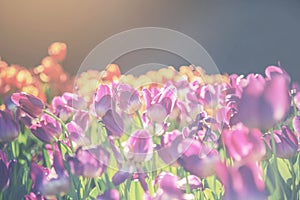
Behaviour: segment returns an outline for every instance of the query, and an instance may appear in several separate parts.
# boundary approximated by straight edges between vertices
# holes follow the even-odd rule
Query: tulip
[[[266,152],[265,145],[262,136],[262,134],[259,129],[250,129],[246,127],[241,123],[239,123],[231,129],[224,129],[221,134],[222,140],[226,148],[227,152],[235,161],[239,161],[254,160],[254,161],[262,159]]]
[[[49,143],[53,142],[56,139],[54,138],[58,138],[62,132],[62,129],[60,123],[50,116],[46,114],[43,114],[39,122],[36,123],[30,126],[30,129],[33,134],[39,139],[44,142]]]
[[[67,160],[68,160],[72,173],[78,176],[91,177],[98,177],[102,175],[106,170],[109,162],[109,152],[105,149],[100,146],[95,147],[87,149],[84,149],[81,147],[77,149],[74,157],[69,156]]]
[[[184,169],[192,174],[202,178],[212,175],[215,173],[215,166],[216,164],[219,160],[219,156],[216,150],[210,148],[206,146],[202,143],[198,141],[193,139],[187,138],[182,141],[178,146],[177,151],[179,155],[182,155],[178,158],[178,162]]]
[[[276,67],[267,67],[266,72],[267,78],[264,78],[260,75],[255,76],[252,74],[248,75],[247,80],[247,85],[243,89],[242,95],[240,100],[238,104],[238,109],[237,118],[247,126],[247,127],[252,128],[269,129],[275,124],[283,119],[289,111],[290,105],[289,84],[290,80],[289,76],[285,73],[283,73],[281,69]]]
[[[57,96],[53,98],[52,102],[52,106],[54,114],[61,118],[61,119],[65,121],[68,120],[71,115],[77,110],[86,108],[86,103],[82,97],[76,94],[66,92],[61,96]]]
[[[82,110],[78,111],[77,111],[73,117],[73,121],[77,124],[79,125],[82,130],[87,131],[88,127],[89,129],[90,116],[88,112],[84,111],[80,111]]]
[[[125,157],[126,155],[127,159],[132,160],[135,162],[144,162],[149,160],[152,158],[153,150],[153,144],[151,136],[148,131],[144,130],[138,130],[133,134],[132,134],[128,140],[124,149]]]
[[[6,143],[12,141],[18,137],[20,130],[20,128],[18,124],[14,119],[10,111],[6,110],[4,111],[0,110],[0,125],[1,129],[0,134],[0,142],[2,143]]]
[[[186,190],[187,187],[189,187],[191,191],[192,190],[203,189],[203,185],[201,181],[198,177],[193,175],[190,175],[176,182],[178,186],[181,190]]]
[[[267,198],[267,195],[265,189],[264,181],[262,180],[263,172],[261,168],[255,163],[249,163],[245,165],[235,167],[228,167],[223,163],[219,163],[216,167],[216,172],[218,177],[223,185],[225,189],[225,193],[223,198],[226,200],[238,200],[242,199],[253,200],[263,200]]]
[[[97,200],[118,200],[120,199],[120,195],[118,191],[119,190],[113,189],[109,189],[111,190],[106,190],[103,194],[98,196],[96,199]]]
[[[296,132],[298,135],[298,139],[299,141],[300,133],[300,116],[295,116],[293,119],[293,127]]]
[[[16,161],[8,161],[7,157],[4,151],[2,150],[0,150],[0,173],[1,177],[0,182],[0,192],[8,186],[10,179],[10,175],[12,167],[15,162]]]
[[[294,97],[294,101],[296,106],[299,111],[300,109],[300,91],[298,91]]]
[[[273,131],[274,140],[275,140],[276,153],[278,157],[283,158],[289,158],[296,154],[298,150],[298,138],[288,127],[284,126],[282,126],[282,129]],[[273,133],[269,133],[265,135],[265,137],[266,141],[270,149],[272,149],[272,138],[271,134]]]
[[[184,194],[182,190],[179,187],[177,183],[179,180],[179,178],[170,173],[165,172],[161,172],[156,178],[155,180],[155,184],[157,184],[159,188],[153,199],[153,200],[157,200],[172,199],[183,200],[184,198]]]
[[[124,129],[124,124],[123,120],[120,115],[116,112],[112,110],[108,110],[104,116],[102,117],[102,121],[104,124],[107,131],[108,135],[112,135],[117,137],[121,137],[123,135]]]
[[[125,113],[131,114],[139,110],[142,105],[140,100],[138,91],[137,91],[129,85],[123,84],[121,84],[117,86],[116,91],[117,104],[121,110],[127,112]]]
[[[70,134],[70,137],[72,141],[74,147],[77,148],[81,146],[84,146],[90,144],[90,140],[89,139],[84,133],[84,132],[80,126],[73,121],[72,121],[67,124],[66,123],[66,127]],[[68,145],[70,146],[69,143]]]
[[[146,89],[143,90],[146,103],[147,112],[147,116],[149,117],[152,122],[161,123],[163,123],[166,118],[172,111],[174,107],[176,99],[177,93],[177,89],[173,86],[168,86],[161,91],[152,98],[151,95],[150,91]]]
[[[98,117],[103,117],[106,113],[106,112],[112,108],[112,96],[110,87],[107,85],[101,84],[97,90],[93,100],[95,112],[96,113]]]
[[[56,195],[63,195],[68,192],[70,186],[70,182],[69,178],[64,169],[62,157],[59,151],[55,151],[54,155],[53,164],[53,169],[51,170],[47,168],[45,168],[33,162],[31,163],[30,170],[30,174],[32,181],[33,179],[32,191],[37,194],[41,193],[43,196],[50,199],[56,197]],[[52,178],[52,177],[56,177],[57,178]]]
[[[40,194],[36,194],[32,192],[28,193],[30,194],[25,195],[24,199],[25,197],[25,200],[44,200],[44,197]]]
[[[32,117],[35,118],[42,114],[43,110],[45,106],[43,102],[38,98],[30,94],[28,94],[23,92],[21,93],[14,93],[11,97],[12,100],[14,104],[15,104],[26,113]]]
[[[183,139],[183,137],[182,133],[177,130],[172,131],[174,132],[168,132],[164,134],[161,138],[161,144],[158,151],[158,154],[163,161],[167,164],[170,165],[178,165],[177,160],[179,158],[180,154],[177,153],[177,148],[179,144]]]

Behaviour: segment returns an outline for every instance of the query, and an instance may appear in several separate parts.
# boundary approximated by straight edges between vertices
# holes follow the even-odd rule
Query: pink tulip
[[[115,90],[117,103],[120,109],[125,112],[129,114],[131,114],[139,110],[142,105],[142,104],[140,100],[138,91],[133,88],[129,85],[123,84],[119,84]]]
[[[96,146],[98,147],[90,148],[86,149],[80,148],[77,149],[74,157],[68,157],[68,160],[72,173],[78,176],[91,177],[100,177],[106,171],[109,161],[109,152],[101,146]]]
[[[290,105],[289,84],[290,80],[289,76],[281,69],[277,67],[267,67],[266,72],[267,78],[264,78],[260,75],[256,75],[250,74],[247,78],[247,84],[243,88],[242,96],[238,104],[238,109],[237,118],[247,126],[250,128],[268,129],[283,119],[289,111]]]
[[[107,85],[101,84],[97,90],[93,101],[95,112],[96,113],[98,117],[103,117],[106,113],[108,110],[112,109],[112,95],[110,87]]]
[[[127,159],[132,160],[135,162],[144,162],[149,160],[150,159],[151,159],[153,152],[153,145],[152,138],[148,131],[146,130],[138,130],[130,136],[128,140],[124,149],[125,157],[126,155]]]
[[[216,167],[216,172],[221,182],[224,186],[225,190],[224,199],[227,200],[238,200],[242,199],[253,200],[263,200],[267,198],[264,182],[262,179],[263,175],[263,172],[259,165],[255,163],[249,163],[244,165],[231,167],[227,167],[224,163],[219,163]]]
[[[246,127],[241,123],[240,123],[230,129],[224,129],[221,134],[222,140],[226,148],[227,153],[236,161],[241,161],[254,160],[254,161],[262,159],[266,152],[265,145],[262,136],[262,134],[259,129],[250,129]]]
[[[275,141],[276,151],[277,156],[281,158],[289,158],[296,154],[298,150],[298,138],[295,133],[292,132],[288,127],[284,126],[282,126],[282,129],[273,131]],[[265,137],[266,141],[270,149],[272,149],[272,138],[271,134],[273,133],[269,133],[265,135]]]

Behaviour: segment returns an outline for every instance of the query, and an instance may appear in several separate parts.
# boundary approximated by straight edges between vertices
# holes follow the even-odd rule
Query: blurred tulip
[[[273,131],[275,141],[276,151],[277,156],[281,158],[289,158],[296,154],[298,150],[298,138],[288,127],[284,126],[282,126],[282,129]],[[270,149],[272,149],[272,138],[271,134],[273,133],[267,133],[265,136],[265,138]]]
[[[172,131],[174,132],[168,132],[164,134],[161,138],[161,144],[158,150],[158,154],[160,157],[166,164],[175,166],[178,165],[177,160],[180,155],[177,151],[177,148],[179,144],[183,139],[183,137],[182,133],[177,130]]]
[[[153,145],[152,138],[148,131],[144,130],[138,130],[130,136],[128,140],[124,149],[125,157],[126,155],[127,159],[132,160],[135,162],[145,162],[151,159],[152,158],[153,150]]]
[[[123,84],[121,84],[117,86],[116,91],[117,104],[121,110],[127,112],[125,113],[131,114],[139,110],[142,105],[141,101],[140,100],[138,91],[133,88],[129,85]]]
[[[38,98],[30,94],[24,93],[14,93],[11,97],[12,101],[21,109],[26,113],[32,117],[35,118],[42,114],[43,110],[45,106],[43,102]]]
[[[69,163],[72,173],[78,176],[82,176],[91,178],[92,177],[99,177],[106,171],[109,161],[109,152],[100,146],[97,146],[97,147],[85,149],[81,148],[81,147],[77,149],[74,157],[68,157],[67,159]]]
[[[98,196],[96,199],[97,200],[118,200],[120,199],[120,195],[118,191],[119,190],[113,189],[109,189],[111,190],[106,190],[103,194]]]
[[[0,110],[0,125],[1,129],[0,134],[0,143],[6,143],[14,140],[15,139],[19,136],[20,129],[19,125],[15,120],[10,112],[11,111],[6,110],[4,111]]]
[[[187,138],[182,141],[178,146],[177,150],[179,155],[182,155],[178,158],[178,162],[184,169],[192,174],[202,178],[212,175],[215,173],[215,166],[219,161],[219,156],[217,151],[216,150],[204,145],[204,144],[198,141],[193,139]]]
[[[298,141],[300,138],[299,139],[300,136],[300,116],[295,116],[293,119],[293,127],[296,132],[298,135]]]
[[[103,117],[106,113],[106,112],[112,108],[112,96],[110,87],[107,85],[101,84],[97,90],[95,95],[94,98],[94,105],[95,113],[96,113],[98,117]]]
[[[85,146],[89,144],[90,144],[90,142],[89,138],[85,135],[85,131],[76,123],[74,122],[76,121],[72,121],[67,124],[66,123],[66,127],[70,134],[70,138],[72,141],[72,145],[73,143],[74,148],[77,148],[81,146]],[[69,146],[70,146],[69,142],[68,145]]]
[[[31,125],[30,128],[31,132],[39,139],[44,142],[49,143],[50,143],[56,140],[54,139],[57,138],[61,135],[62,131],[62,129],[60,123],[56,120],[50,116],[46,114],[43,114],[39,121],[36,123]]]
[[[250,129],[246,127],[241,123],[239,123],[231,129],[223,129],[222,133],[221,134],[222,140],[226,148],[227,153],[236,161],[249,161],[247,160],[257,161],[262,159],[266,152],[266,150],[264,142],[262,136],[262,134],[259,129]]]
[[[12,167],[15,162],[16,161],[8,161],[7,157],[4,151],[2,150],[0,150],[0,178],[1,176],[0,183],[0,192],[8,186],[10,180],[10,176]]]
[[[157,94],[152,98],[151,95],[150,91],[146,89],[143,90],[144,94],[145,102],[146,100],[147,115],[153,123],[154,122],[159,123],[163,123],[166,118],[172,111],[174,107],[176,101],[177,95],[177,91],[176,87],[172,86],[167,86],[169,87],[164,88]]]
[[[155,180],[155,184],[157,184],[159,188],[156,193],[153,199],[154,200],[161,200],[170,199],[183,200],[184,198],[184,194],[182,190],[179,187],[177,183],[179,180],[179,178],[170,173],[165,172],[161,172],[156,178]]]
[[[89,127],[90,120],[90,116],[88,112],[80,110],[76,112],[73,117],[73,121],[80,126],[80,128],[84,131],[86,131]]]
[[[57,42],[55,42],[51,44],[48,49],[48,54],[57,61],[61,61],[65,59],[66,55],[67,47],[65,43]]]
[[[268,67],[266,70],[267,78],[265,79],[260,75],[256,75],[250,74],[247,78],[247,85],[243,89],[242,96],[238,104],[238,111],[237,116],[240,121],[244,123],[247,127],[252,128],[269,129],[276,123],[283,119],[289,111],[290,105],[289,85],[290,77],[285,73],[281,73],[282,69],[275,67]]]
[[[218,176],[221,182],[225,188],[225,193],[223,198],[226,200],[238,200],[242,199],[253,200],[263,200],[267,198],[267,194],[265,188],[264,181],[262,180],[263,174],[263,170],[255,163],[248,163],[248,164],[236,167],[228,167],[223,163],[219,163],[216,167],[217,176]]]
[[[36,194],[32,192],[28,193],[30,194],[25,195],[24,199],[25,197],[25,200],[44,200],[44,197],[40,194]]]
[[[120,115],[116,112],[112,110],[108,110],[104,116],[102,117],[102,121],[104,124],[107,131],[108,135],[117,136],[115,137],[120,137],[123,135],[124,131],[124,124],[123,120]]]
[[[203,185],[201,181],[198,177],[193,175],[190,175],[186,177],[181,179],[182,180],[177,181],[177,183],[178,187],[182,190],[186,190],[187,186],[187,183],[190,190],[192,190],[203,189]]]
[[[70,182],[69,178],[64,169],[62,157],[60,152],[56,151],[55,150],[54,155],[53,167],[51,170],[43,167],[33,162],[31,163],[30,170],[30,175],[33,182],[32,189],[33,192],[37,194],[41,193],[44,196],[48,199],[54,198],[58,195],[63,195],[68,192],[70,186]]]

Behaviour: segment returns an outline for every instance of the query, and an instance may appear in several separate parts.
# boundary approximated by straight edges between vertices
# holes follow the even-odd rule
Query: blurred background
[[[38,65],[43,57],[47,55],[47,47],[53,42],[58,41],[65,42],[68,46],[68,55],[62,66],[69,72],[75,74],[83,60],[92,49],[98,44],[114,34],[133,28],[149,26],[169,28],[179,31],[193,38],[203,46],[214,60],[221,72],[244,74],[251,72],[262,73],[267,65],[277,64],[278,59],[294,80],[300,81],[300,0],[280,1],[276,0],[255,2],[251,1],[246,2],[236,1],[190,1],[186,2],[178,0],[154,1],[107,1],[91,0],[87,1],[71,0],[32,1],[34,0],[16,1],[0,0],[0,55],[3,60],[11,64],[18,64],[28,67],[34,67]],[[122,71],[126,72],[132,67],[140,64],[155,62],[177,67],[188,63],[175,55],[151,50],[132,52],[119,58],[116,63],[120,65]]]

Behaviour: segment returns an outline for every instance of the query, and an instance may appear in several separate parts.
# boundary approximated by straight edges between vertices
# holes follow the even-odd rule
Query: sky
[[[204,1],[181,1],[177,0],[155,1],[143,1],[133,0],[129,1],[69,0],[36,1],[32,0],[22,1],[16,1],[0,0],[0,57],[11,64],[17,64],[29,67],[37,66],[43,57],[47,55],[47,48],[50,43],[57,41],[65,42],[68,46],[68,55],[62,66],[69,72],[75,75],[84,59],[95,46],[113,35],[130,29],[144,27],[162,27],[178,31],[191,37],[204,47],[222,73],[228,73],[247,74],[251,72],[258,73],[263,73],[266,66],[277,64],[279,60],[282,67],[291,75],[293,80],[300,80],[300,1],[295,0],[283,1]],[[146,63],[161,63],[176,67],[186,64],[186,61],[168,52],[149,50],[131,52],[125,55],[121,55],[115,62],[120,65],[122,71],[126,72],[132,67]]]

